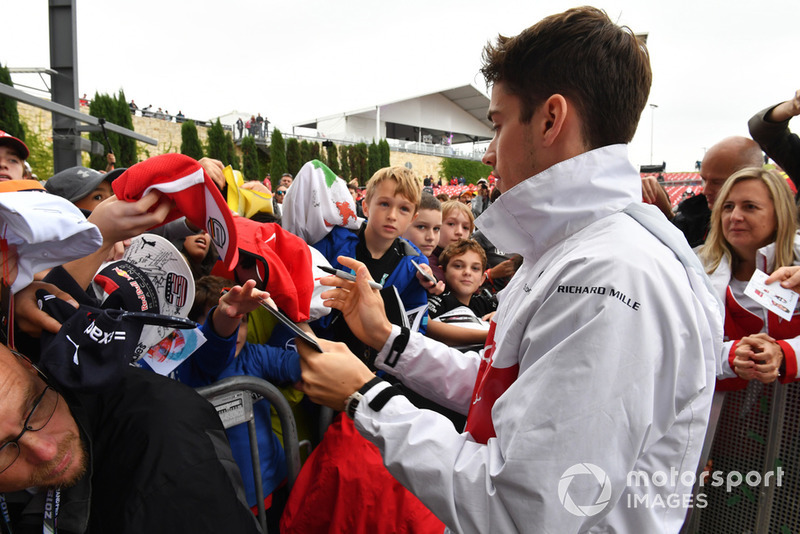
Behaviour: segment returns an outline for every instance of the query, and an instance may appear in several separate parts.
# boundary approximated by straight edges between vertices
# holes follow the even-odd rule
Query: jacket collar
[[[595,149],[559,163],[524,181],[503,194],[476,220],[476,225],[498,249],[520,253],[527,260],[536,260],[551,247],[597,220],[619,211],[632,202],[641,202],[641,178],[628,159],[627,145],[619,144]]]

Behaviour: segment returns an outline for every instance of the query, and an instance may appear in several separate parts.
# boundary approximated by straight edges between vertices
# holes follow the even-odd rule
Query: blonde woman
[[[793,321],[785,321],[744,295],[744,289],[757,268],[769,274],[781,267],[795,265],[800,257],[797,236],[797,213],[792,193],[784,179],[777,172],[748,167],[732,175],[725,183],[714,205],[711,217],[711,230],[705,245],[699,249],[698,255],[725,305],[725,333],[723,377],[735,379],[719,382],[718,389],[739,389],[745,385],[744,381],[755,379],[767,384],[779,377],[781,382],[789,382],[800,379],[796,354],[800,349],[800,316],[794,315]]]

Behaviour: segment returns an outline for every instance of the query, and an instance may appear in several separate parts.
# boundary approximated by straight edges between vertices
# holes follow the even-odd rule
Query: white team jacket
[[[526,261],[503,292],[485,350],[465,355],[415,333],[394,367],[386,365],[386,355],[400,329],[396,328],[378,357],[378,365],[401,378],[426,397],[469,414],[466,432],[458,434],[447,419],[433,412],[415,409],[404,397],[393,397],[379,413],[367,406],[384,385],[369,390],[356,413],[356,428],[380,448],[389,471],[424,502],[453,532],[535,533],[607,532],[639,534],[678,532],[682,523],[705,434],[715,377],[715,359],[722,341],[721,308],[685,239],[661,215],[652,217],[660,233],[696,265],[687,271],[672,251],[621,209],[641,201],[640,177],[628,160],[624,144],[588,152],[547,169],[503,194],[476,222],[499,249],[521,253]]]

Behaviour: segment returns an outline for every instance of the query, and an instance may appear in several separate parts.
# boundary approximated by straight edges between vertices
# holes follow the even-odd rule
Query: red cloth
[[[132,202],[138,200],[154,189],[175,201],[175,207],[164,222],[169,222],[183,216],[198,227],[205,228],[209,234],[225,265],[231,267],[235,265],[238,257],[237,238],[230,209],[218,188],[196,160],[181,154],[164,154],[147,159],[130,167],[112,182],[114,192],[118,199]]]
[[[360,435],[349,418],[339,414],[326,432],[324,438],[305,463],[293,488],[282,517],[280,527],[283,534],[333,533],[362,534],[428,534],[442,534],[445,526],[413,495],[395,480],[384,466],[378,449]]]
[[[242,217],[235,217],[234,223],[238,237],[238,245],[241,250],[262,257],[267,264],[269,272],[265,289],[281,310],[296,322],[308,321],[310,316],[310,305],[314,284],[311,261],[311,254],[307,245],[303,240],[274,223],[261,223]],[[211,273],[234,281],[233,272],[218,264]]]

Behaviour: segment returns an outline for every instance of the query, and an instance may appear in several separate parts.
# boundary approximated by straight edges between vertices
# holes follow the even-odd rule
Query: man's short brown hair
[[[648,98],[652,77],[648,53],[644,44],[628,28],[615,25],[603,11],[592,7],[578,7],[547,17],[514,37],[499,36],[495,45],[488,43],[483,52],[484,64],[481,71],[488,83],[502,82],[507,92],[521,99],[521,121],[528,124],[536,109],[554,94],[561,94],[575,106],[583,124],[583,137],[588,149],[631,141]]]

